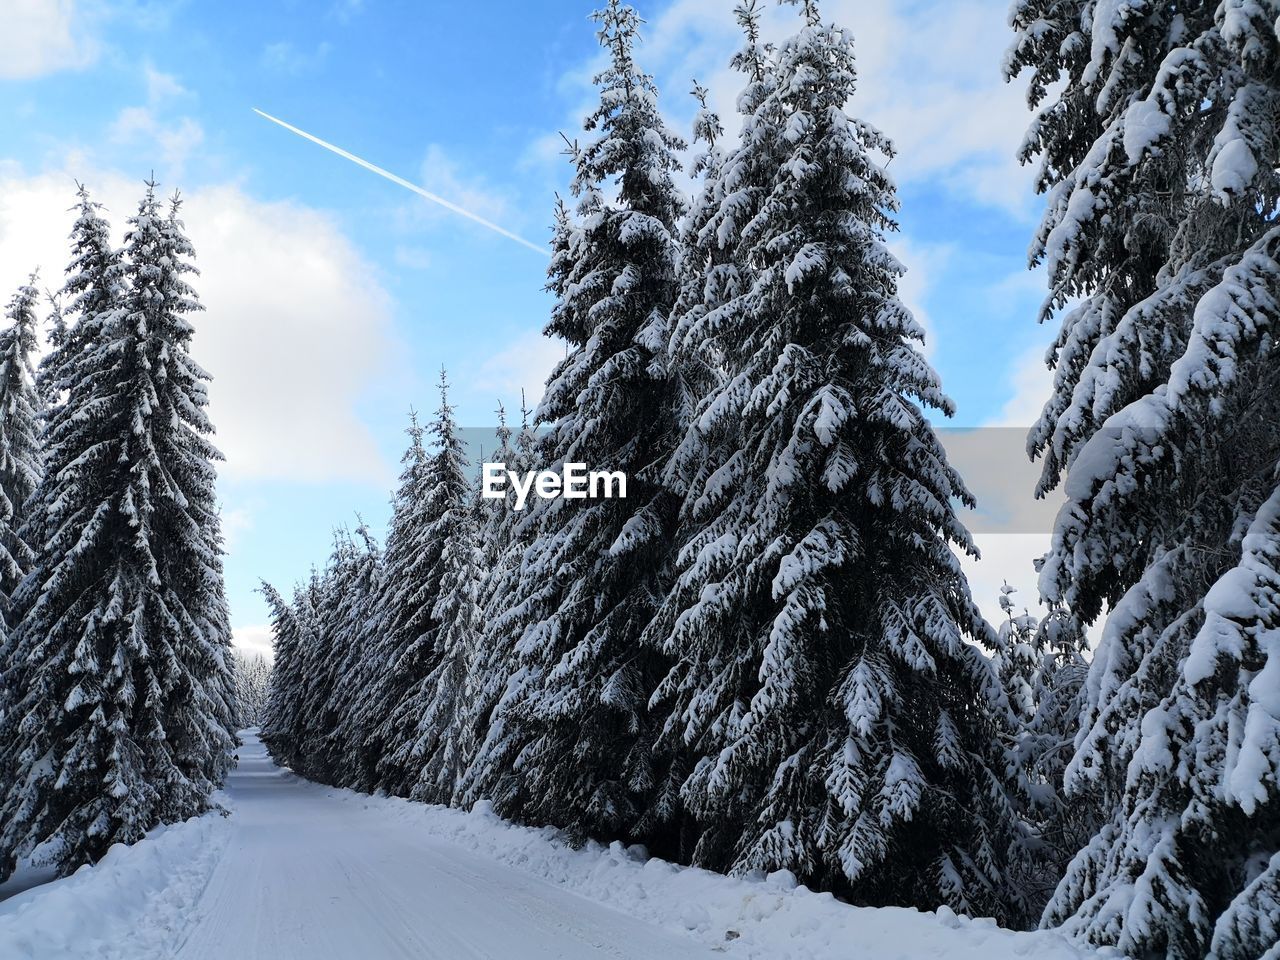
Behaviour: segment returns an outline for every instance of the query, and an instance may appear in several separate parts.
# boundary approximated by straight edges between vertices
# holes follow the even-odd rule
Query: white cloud
[[[193,191],[183,208],[203,274],[199,288],[207,311],[199,357],[215,377],[210,398],[229,472],[238,476],[312,480],[349,479],[384,485],[392,475],[354,409],[365,386],[377,379],[391,353],[390,302],[369,265],[327,216],[291,202],[263,203],[250,198],[234,185]]]
[[[1040,604],[1034,560],[1043,555],[1050,547],[1050,533],[992,533],[973,535],[981,555],[980,560],[962,556],[962,567],[968,580],[973,598],[986,618],[996,626],[1005,619],[999,605],[1000,589],[1005,581],[1018,590],[1015,600],[1019,610],[1025,608],[1041,618],[1046,611]]]
[[[249,625],[233,629],[233,645],[247,655],[262,654],[268,661],[273,660],[274,652],[272,641],[273,634],[270,625]]]
[[[544,336],[537,332],[530,331],[514,339],[506,348],[487,359],[481,366],[476,379],[475,390],[492,390],[496,396],[515,399],[523,391],[529,409],[533,410],[540,401],[547,380],[553,368],[565,355],[564,343]]]
[[[1037,572],[1034,567],[1034,561],[1045,554],[1051,546],[1051,534],[1025,534],[994,533],[974,535],[974,540],[981,553],[980,561],[962,556],[961,565],[969,584],[972,596],[985,618],[997,627],[1006,619],[999,606],[1000,588],[1005,581],[1018,591],[1013,597],[1016,612],[1026,610],[1041,620],[1049,610],[1040,602]],[[1086,651],[1096,648],[1109,615],[1109,609],[1105,607],[1102,613],[1085,631]]]
[[[899,180],[922,180],[949,171],[952,184],[975,199],[1002,207],[1021,218],[1029,215],[1032,173],[1020,166],[1015,156],[1029,119],[1020,85],[1004,83],[999,67],[1010,38],[1002,6],[973,0],[942,4],[903,4],[894,0],[834,0],[823,5],[823,16],[852,28],[861,81],[853,110],[882,128],[894,140],[899,152],[889,168]]]
[[[526,146],[518,162],[521,169],[540,170],[555,174],[558,182],[561,173],[568,168],[568,161],[566,156],[567,144],[559,132],[541,134]]]
[[[899,297],[915,318],[925,329],[926,337],[922,352],[928,358],[933,358],[936,348],[936,337],[925,302],[935,285],[937,275],[945,270],[952,257],[953,249],[950,244],[920,244],[903,237],[895,237],[889,245],[892,253],[906,266],[907,271],[899,283]]]
[[[122,108],[108,131],[109,138],[117,144],[148,148],[150,157],[159,160],[162,178],[179,179],[184,173],[187,161],[204,141],[204,128],[190,116],[171,117],[165,116],[173,101],[190,96],[190,92],[173,75],[164,73],[147,64],[142,68],[147,96],[147,104]]]
[[[118,144],[149,145],[153,155],[159,159],[164,176],[174,178],[182,176],[188,160],[204,140],[203,126],[190,117],[181,117],[171,123],[162,122],[152,107],[135,106],[123,108],[110,129],[110,138]]]
[[[1039,419],[1042,409],[1052,391],[1053,375],[1044,362],[1044,348],[1038,346],[1028,350],[1015,359],[1007,375],[1011,394],[998,415],[986,425],[991,426],[1028,428]]]
[[[1039,420],[1043,406],[1052,393],[1053,374],[1044,361],[1052,330],[1042,326],[1039,335],[1041,342],[1031,345],[1009,359],[1005,374],[1008,397],[999,413],[986,422],[986,426],[1029,428]],[[1007,312],[1013,304],[1021,315],[1035,315],[1045,298],[1048,285],[1043,265],[1033,269],[1016,271],[989,285],[986,292],[986,299],[992,312]]]
[[[420,170],[421,184],[425,189],[486,220],[508,226],[517,218],[507,195],[501,190],[485,183],[482,179],[464,174],[457,161],[447,155],[443,147],[434,143],[428,145]],[[415,216],[432,222],[446,218],[456,221],[456,215],[433,204],[416,203],[412,208]]]
[[[456,208],[452,210],[441,204],[416,198],[400,201],[391,210],[396,234],[408,240],[439,239],[442,229],[451,237],[463,230],[485,229],[504,234],[510,239],[543,252],[547,249],[537,244],[538,233],[528,234],[536,239],[521,237],[531,220],[528,211],[514,202],[515,195],[510,188],[493,184],[447,153],[440,144],[427,144],[417,175],[416,185]],[[431,259],[430,253],[420,244],[405,243],[393,252],[399,265],[415,269],[425,269]]]
[[[335,0],[330,7],[327,15],[341,23],[346,23],[364,10],[365,0]]]
[[[393,352],[389,299],[375,279],[373,271],[329,217],[293,202],[261,202],[234,184],[197,189],[184,196],[183,216],[196,249],[202,275],[193,281],[207,310],[196,318],[195,357],[214,377],[210,395],[217,442],[228,458],[221,471],[235,479],[282,479],[306,482],[345,480],[386,486],[393,474],[355,408],[365,390],[380,379]],[[66,239],[73,217],[74,177],[84,180],[107,208],[118,238],[142,191],[141,184],[118,174],[69,165],[70,171],[26,176],[9,166],[0,166],[0,292],[6,297],[35,265],[42,267],[42,285],[58,287],[67,258]]]
[[[146,83],[148,102],[154,106],[166,101],[186,96],[190,93],[178,80],[175,76],[157,70],[151,65],[144,65],[144,76]]]
[[[86,35],[84,18],[77,8],[76,0],[6,0],[2,14],[3,28],[0,32],[0,79],[30,79],[58,71],[84,68],[96,60],[99,45],[93,37]]]

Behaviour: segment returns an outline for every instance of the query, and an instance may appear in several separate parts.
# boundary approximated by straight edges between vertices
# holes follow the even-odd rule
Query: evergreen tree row
[[[119,248],[112,245],[109,224],[82,187],[71,237],[72,259],[53,311],[49,354],[33,369],[39,323],[35,278],[20,289],[5,311],[9,326],[0,335],[0,734],[0,881],[9,875],[19,859],[35,854],[66,872],[100,857],[113,843],[137,841],[151,827],[206,812],[231,762],[237,708],[222,571],[222,542],[215,492],[214,450],[207,413],[206,375],[190,357],[191,314],[201,308],[186,277],[195,271],[176,196],[165,210],[150,182]]]
[[[676,184],[682,140],[663,123],[654,82],[634,60],[640,22],[633,9],[613,0],[596,16],[607,65],[596,78],[601,100],[571,148],[573,205],[557,205],[549,288],[556,298],[547,332],[569,344],[530,423],[500,428],[494,459],[520,471],[579,462],[629,475],[626,499],[532,499],[524,510],[478,497],[442,379],[440,407],[425,431],[414,421],[384,550],[366,534],[339,533],[329,563],[287,597],[266,586],[276,637],[276,668],[263,736],[276,758],[320,781],[462,806],[487,798],[504,817],[565,828],[570,837],[641,841],[657,854],[727,872],[784,871],[861,903],[939,906],[1025,923],[1048,897],[1069,819],[1051,783],[1075,691],[1073,634],[1036,629],[1029,653],[1006,672],[1045,697],[1019,705],[1040,724],[1025,735],[995,659],[1014,642],[979,616],[957,558],[975,550],[954,509],[973,500],[948,462],[926,414],[953,409],[919,349],[924,333],[897,296],[904,268],[884,247],[898,203],[883,162],[894,150],[885,135],[846,112],[857,78],[851,36],[803,3],[795,34],[775,47],[761,41],[756,3],[739,6],[742,134],[731,142],[704,103],[697,120],[696,193],[691,206]]]
[[[1049,199],[1031,258],[1046,265],[1052,287],[1041,319],[1060,316],[1061,331],[1048,355],[1055,386],[1028,446],[1044,463],[1041,493],[1062,485],[1067,496],[1039,582],[1050,613],[1037,622],[1005,591],[998,631],[978,615],[957,559],[974,548],[954,509],[972,499],[945,457],[925,413],[952,409],[918,347],[923,334],[896,294],[903,268],[884,247],[897,207],[886,136],[848,113],[856,76],[851,37],[801,0],[798,31],[776,46],[762,41],[757,4],[741,2],[737,136],[698,99],[691,203],[675,185],[680,139],[663,124],[652,79],[635,64],[638,17],[616,0],[597,16],[608,65],[596,79],[601,101],[572,149],[574,205],[557,205],[549,288],[556,298],[548,331],[569,345],[530,424],[500,430],[498,459],[521,470],[578,461],[629,473],[626,500],[533,500],[524,512],[475,497],[445,397],[427,443],[415,424],[385,551],[341,536],[331,563],[287,602],[273,592],[279,662],[267,738],[276,754],[322,780],[464,806],[486,797],[508,818],[563,827],[571,837],[634,840],[669,858],[731,872],[783,870],[859,903],[939,906],[1055,928],[1138,957],[1261,959],[1280,950],[1280,613],[1280,374],[1273,351],[1280,310],[1280,8],[1271,0],[1214,4],[1017,0],[1006,75],[1028,70],[1035,119],[1023,149]],[[1083,636],[1107,612],[1093,656]]]

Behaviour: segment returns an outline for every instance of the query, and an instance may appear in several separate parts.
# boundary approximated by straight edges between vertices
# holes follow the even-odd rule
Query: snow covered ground
[[[859,909],[797,886],[786,875],[754,880],[728,878],[651,859],[619,845],[568,849],[553,831],[513,827],[482,807],[468,813],[317,786],[273,765],[257,738],[248,735],[224,802],[232,817],[209,816],[160,830],[132,848],[116,847],[97,865],[66,879],[28,890],[0,904],[0,957],[51,960],[102,958],[205,960],[345,960],[349,958],[423,960],[564,960],[728,957],[755,960],[811,960],[915,958],[1072,960],[1102,955],[1075,947],[1054,934],[1008,932],[987,922],[899,909]]]
[[[148,960],[171,957],[204,886],[219,861],[234,830],[229,819],[213,815],[153,831],[141,842],[130,847],[117,845],[94,867],[83,867],[72,876],[24,891],[0,903],[0,959],[20,960]]]

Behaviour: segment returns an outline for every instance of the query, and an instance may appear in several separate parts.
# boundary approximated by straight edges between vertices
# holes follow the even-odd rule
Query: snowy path
[[[350,960],[479,960],[483,958],[550,960],[693,958],[724,956],[679,935],[665,931],[425,832],[410,823],[381,815],[376,799],[369,804],[351,803],[274,765],[256,737],[247,736],[227,789],[234,805],[231,838],[200,899],[177,954],[178,960],[291,960]]]
[[[1097,960],[1118,955],[1069,943],[1054,932],[1009,932],[986,920],[899,908],[857,908],[799,886],[786,872],[756,878],[729,877],[668,863],[618,843],[570,849],[555,830],[522,827],[502,821],[483,803],[466,812],[311,784],[274,765],[255,736],[246,735],[224,802],[233,816],[208,815],[154,830],[133,846],[116,845],[95,865],[0,901],[0,958],[18,960],[463,960],[712,960]]]

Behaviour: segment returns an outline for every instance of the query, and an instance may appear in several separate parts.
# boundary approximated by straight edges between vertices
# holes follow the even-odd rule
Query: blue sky
[[[239,0],[218,4],[132,0],[2,0],[6,27],[0,42],[0,120],[9,132],[0,145],[0,282],[5,296],[36,265],[51,286],[62,271],[74,179],[84,180],[107,205],[118,234],[148,172],[187,197],[185,215],[204,273],[196,285],[208,309],[198,322],[195,355],[214,374],[213,413],[227,458],[220,490],[229,540],[228,587],[239,642],[261,645],[266,612],[253,590],[260,576],[286,587],[326,557],[333,527],[361,514],[378,531],[385,522],[408,409],[432,410],[437,370],[448,366],[462,423],[490,424],[499,398],[514,409],[523,386],[533,395],[560,349],[539,335],[549,309],[542,256],[438,207],[261,119],[252,107],[276,115],[540,244],[548,237],[553,197],[569,180],[559,132],[574,136],[592,100],[591,74],[600,61],[586,0],[427,4],[378,0]],[[959,409],[956,425],[1029,424],[1049,384],[1038,360],[1049,333],[1034,323],[1043,282],[1025,269],[1025,253],[1041,205],[1015,155],[1026,121],[1020,84],[1004,85],[998,67],[1007,39],[1002,3],[825,0],[823,16],[851,26],[858,43],[862,90],[850,107],[897,140],[900,153],[889,166],[900,186],[902,232],[892,245],[910,270],[902,294],[930,330],[929,353]],[[728,0],[636,0],[648,26],[639,59],[657,77],[670,122],[687,135],[693,76],[709,86],[732,131],[737,80],[726,63],[739,41]],[[989,608],[1001,576],[1030,589],[1029,558],[1041,542],[1014,538],[982,545],[992,558],[975,575],[975,592]],[[793,8],[768,9],[767,32],[781,37],[798,22]]]

